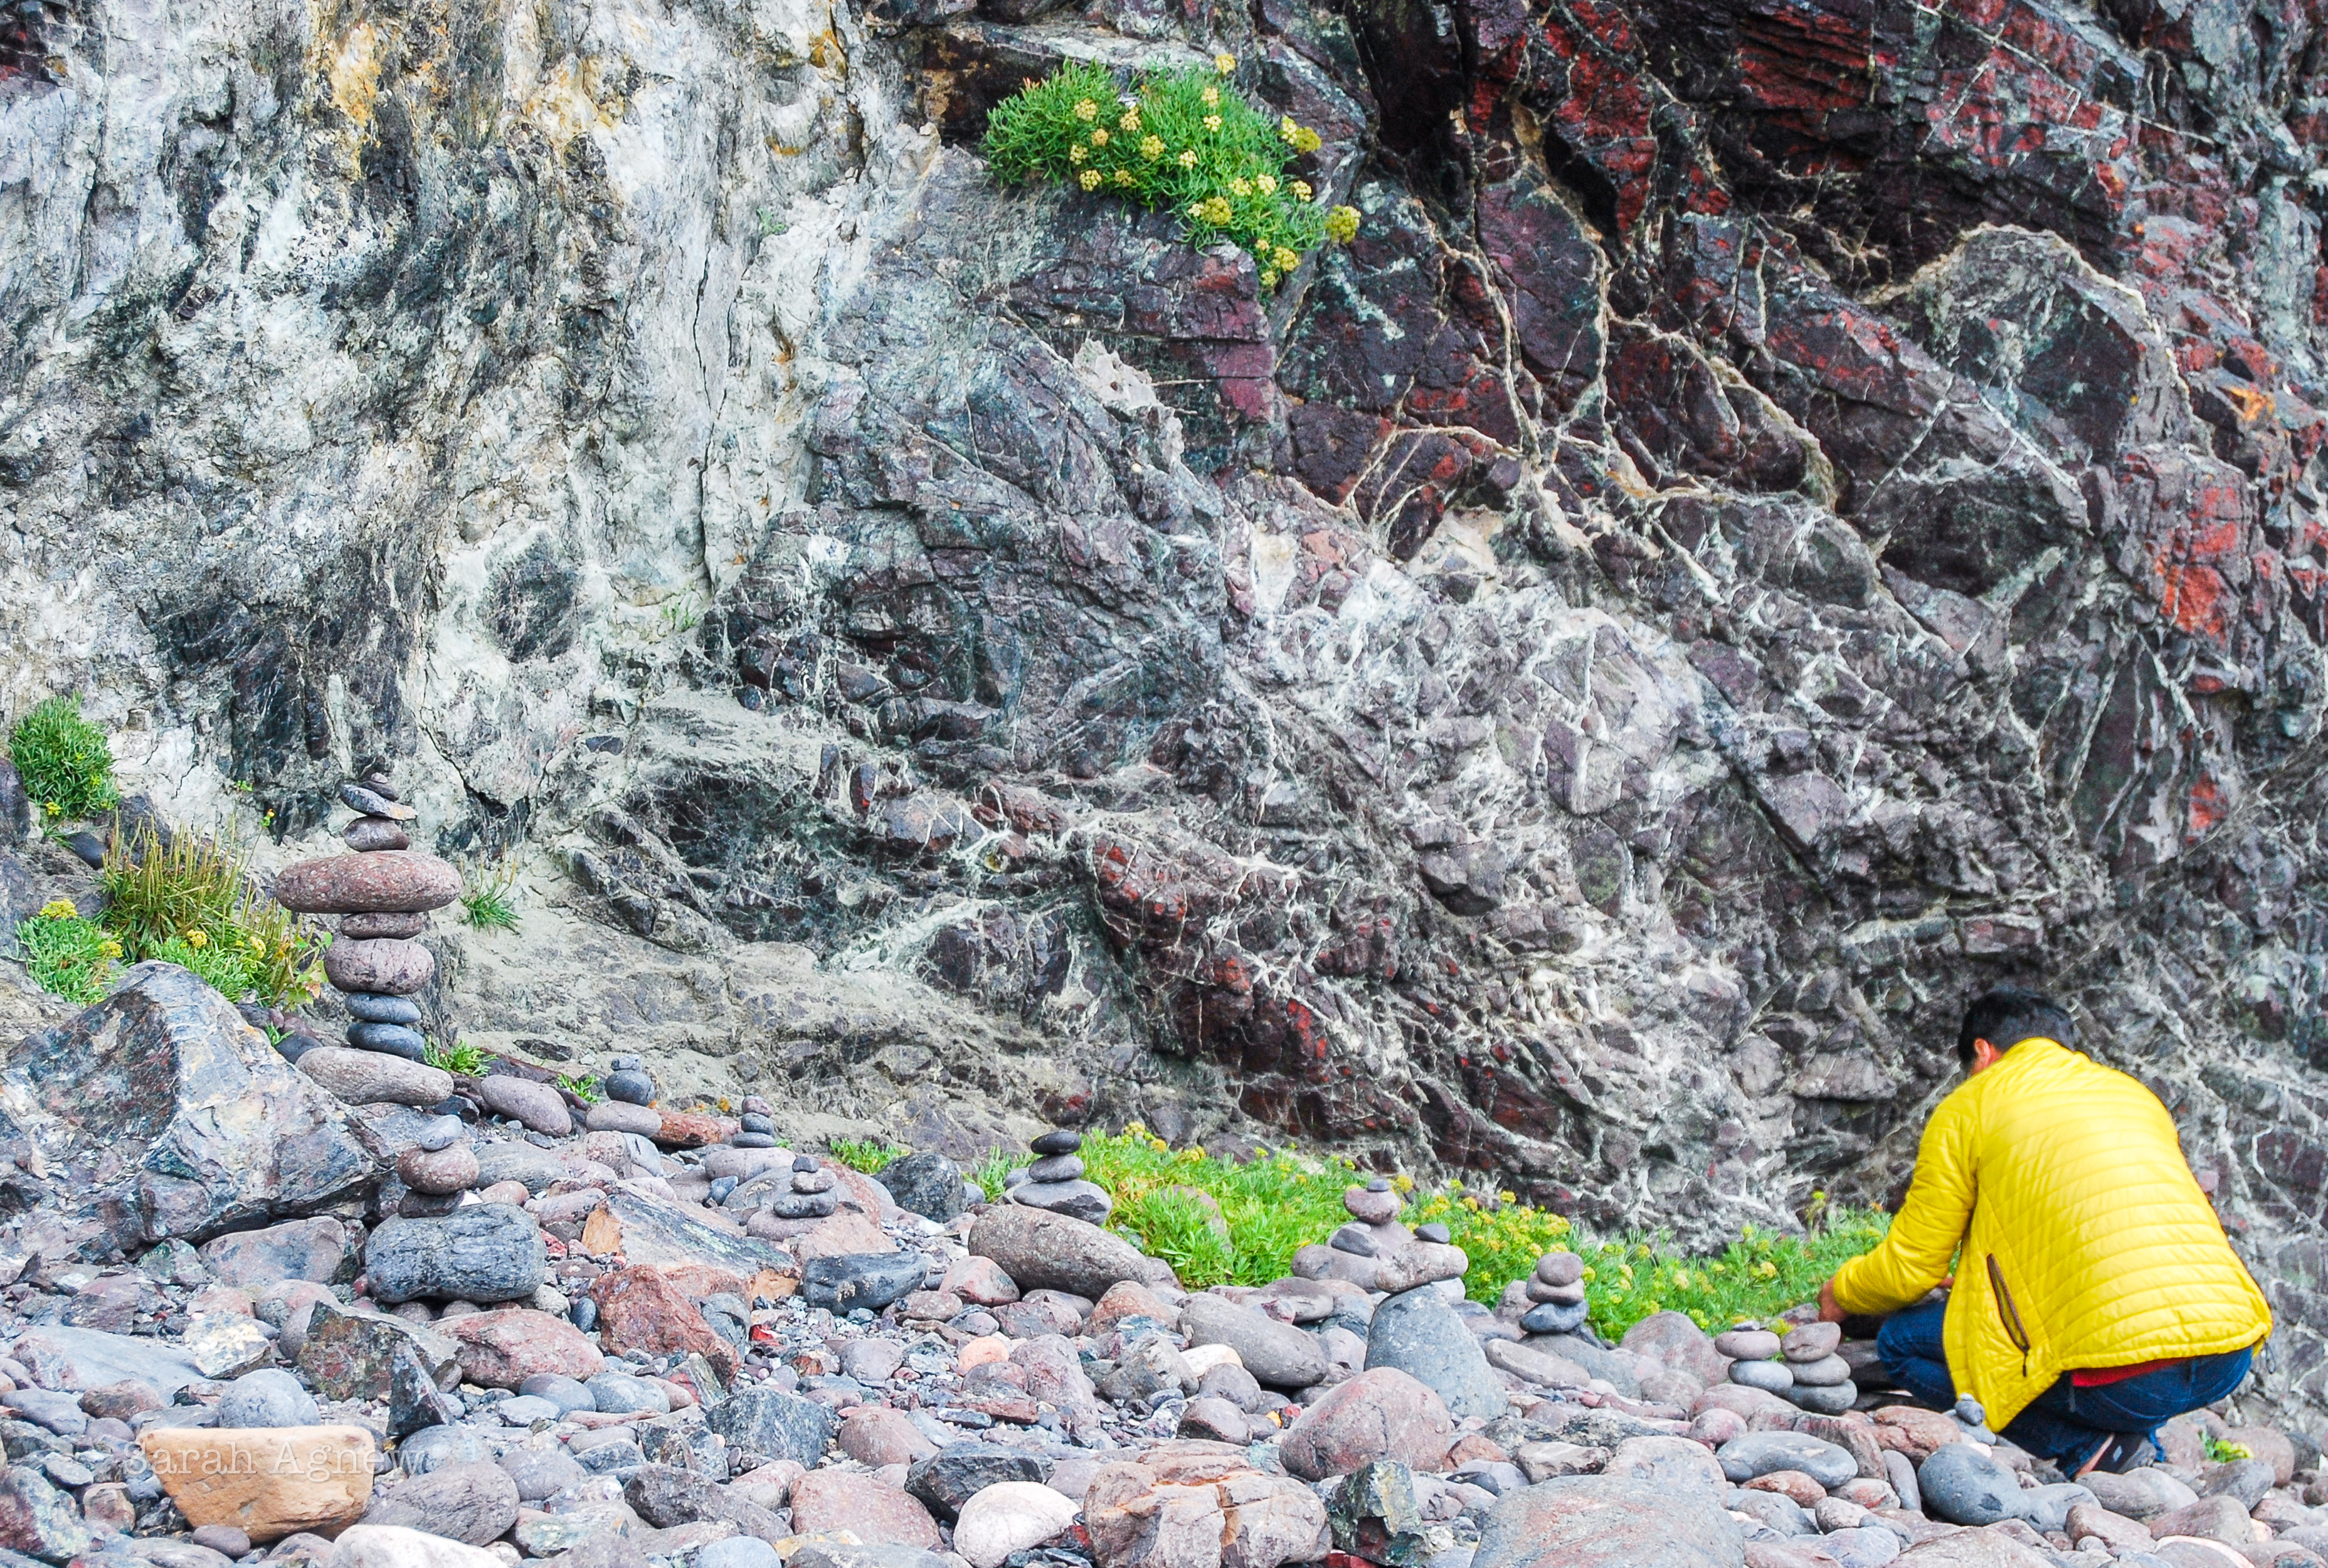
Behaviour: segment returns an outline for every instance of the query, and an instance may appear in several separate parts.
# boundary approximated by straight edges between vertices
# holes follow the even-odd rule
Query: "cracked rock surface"
[[[1375,1164],[1456,1169],[1600,1224],[1661,1225],[1695,1240],[1797,1215],[1810,1191],[1880,1200],[1903,1178],[1967,991],[2010,978],[2074,1000],[2094,1050],[2159,1091],[2280,1319],[2259,1391],[2284,1410],[2317,1401],[2328,1326],[2320,757],[2328,576],[2321,481],[2328,67],[2314,14],[2265,3],[1261,0],[1251,7],[733,0],[300,5],[45,0],[0,25],[0,707],[70,690],[114,736],[126,784],[183,822],[268,812],[270,865],[318,850],[343,778],[392,764],[438,855],[514,869],[519,931],[436,930],[426,1027],[577,1068],[642,1051],[674,1095],[766,1094],[787,1138],[858,1132],[973,1155],[1051,1121],[1146,1123],[1178,1140],[1311,1140]],[[1059,59],[1185,63],[1224,51],[1241,89],[1324,135],[1305,174],[1364,227],[1265,296],[1248,260],[1098,199],[994,186],[975,151],[988,108]],[[0,915],[90,893],[79,860],[0,820]],[[63,1015],[15,990],[0,1001],[13,1039]]]

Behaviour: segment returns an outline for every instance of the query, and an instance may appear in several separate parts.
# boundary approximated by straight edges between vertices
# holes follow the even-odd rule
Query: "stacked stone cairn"
[[[1094,1225],[1103,1224],[1114,1203],[1107,1191],[1084,1178],[1084,1166],[1079,1156],[1081,1135],[1072,1130],[1054,1129],[1031,1141],[1030,1150],[1039,1158],[1021,1171],[1013,1171],[1008,1178],[1007,1197],[1015,1203],[1067,1216]]]
[[[341,787],[342,800],[360,813],[342,835],[356,854],[307,859],[286,869],[277,878],[273,895],[283,906],[297,913],[338,915],[337,939],[326,952],[324,970],[352,1016],[346,1039],[354,1047],[419,1061],[425,1053],[420,1009],[410,998],[433,979],[436,963],[431,952],[414,939],[427,928],[429,912],[455,902],[462,890],[458,870],[436,857],[410,850],[408,824],[418,813],[399,801],[388,778],[376,774]]]
[[[1533,1334],[1569,1334],[1582,1327],[1590,1311],[1582,1278],[1583,1260],[1572,1251],[1548,1253],[1540,1258],[1533,1276],[1525,1284],[1525,1297],[1532,1305],[1520,1319],[1520,1328]]]
[[[729,1141],[733,1147],[740,1149],[770,1149],[777,1146],[768,1102],[761,1096],[749,1096],[743,1101],[740,1117],[740,1131]]]
[[[1807,1412],[1835,1416],[1853,1408],[1859,1397],[1849,1361],[1837,1353],[1842,1336],[1839,1325],[1816,1321],[1790,1329],[1784,1336],[1756,1325],[1741,1325],[1716,1338],[1715,1347],[1722,1354],[1734,1358],[1728,1373],[1732,1383],[1778,1394]]]
[[[1399,1219],[1403,1199],[1386,1178],[1376,1177],[1363,1187],[1349,1187],[1343,1195],[1344,1208],[1351,1219],[1333,1232],[1325,1244],[1306,1246],[1297,1252],[1291,1266],[1297,1278],[1343,1280],[1365,1291],[1397,1293],[1433,1284],[1451,1298],[1461,1296],[1461,1280],[1469,1266],[1467,1253],[1452,1245],[1445,1225],[1431,1223],[1410,1230]]]
[[[399,1199],[396,1214],[408,1218],[441,1216],[459,1207],[461,1195],[478,1185],[482,1168],[463,1117],[446,1113],[431,1119],[419,1129],[412,1146],[399,1156],[396,1164],[397,1178],[408,1190]]]
[[[607,1099],[618,1103],[643,1107],[652,1106],[656,1097],[657,1086],[645,1070],[643,1058],[635,1055],[619,1055],[612,1057],[609,1072],[601,1084],[602,1090]]]

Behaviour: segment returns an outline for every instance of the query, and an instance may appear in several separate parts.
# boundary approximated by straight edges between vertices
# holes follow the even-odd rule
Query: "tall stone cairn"
[[[359,813],[342,835],[355,854],[304,859],[285,869],[276,880],[275,897],[286,909],[337,916],[337,938],[324,956],[325,976],[341,993],[352,1018],[347,1035],[350,1045],[418,1061],[425,1054],[419,1007],[410,999],[434,977],[436,962],[430,951],[415,940],[427,926],[428,912],[455,902],[463,886],[457,869],[434,856],[410,850],[409,825],[418,812],[401,803],[386,775],[375,774],[341,786],[342,800]]]

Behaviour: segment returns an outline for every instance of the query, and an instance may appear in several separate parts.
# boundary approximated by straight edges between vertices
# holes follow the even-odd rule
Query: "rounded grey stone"
[[[415,1140],[415,1146],[431,1152],[439,1151],[465,1140],[468,1136],[465,1123],[457,1115],[446,1115],[434,1118],[423,1125]]]
[[[505,1425],[529,1427],[538,1421],[558,1421],[566,1413],[558,1404],[544,1398],[521,1394],[499,1402],[494,1407],[494,1413]]]
[[[352,1016],[360,1020],[411,1027],[421,1022],[422,1014],[418,1006],[405,997],[358,991],[343,994],[342,999]]]
[[[670,1410],[669,1395],[661,1386],[636,1376],[616,1372],[602,1372],[590,1378],[583,1386],[593,1398],[596,1411],[610,1413],[667,1413]]]
[[[245,1374],[234,1381],[218,1404],[218,1425],[222,1428],[298,1427],[320,1422],[318,1403],[293,1374],[281,1369],[268,1368]]]
[[[1783,1469],[1801,1470],[1828,1488],[1839,1488],[1857,1476],[1857,1464],[1848,1449],[1805,1434],[1783,1431],[1745,1433],[1723,1445],[1715,1454],[1727,1479],[1741,1483]]]
[[[1794,1385],[1793,1372],[1782,1362],[1769,1360],[1741,1360],[1733,1363],[1729,1371],[1730,1381],[1740,1385],[1781,1394],[1788,1393]]]
[[[545,1373],[530,1376],[521,1383],[518,1392],[521,1395],[547,1399],[566,1412],[594,1411],[597,1408],[592,1392],[580,1381],[560,1375]]]
[[[1949,1523],[1977,1526],[2024,1516],[2028,1506],[2014,1470],[1972,1443],[1948,1443],[1932,1453],[1918,1469],[1918,1483],[1927,1514]]]
[[[548,1277],[548,1259],[542,1235],[531,1216],[509,1204],[476,1204],[437,1219],[397,1219],[372,1231],[364,1253],[371,1298],[388,1305],[420,1299],[454,1299],[480,1303],[520,1300],[531,1297]]]
[[[1508,1409],[1506,1385],[1487,1361],[1479,1343],[1438,1290],[1427,1287],[1388,1298],[1375,1309],[1366,1338],[1366,1368],[1389,1366],[1407,1373],[1437,1392],[1457,1420],[1475,1415],[1492,1421]]]

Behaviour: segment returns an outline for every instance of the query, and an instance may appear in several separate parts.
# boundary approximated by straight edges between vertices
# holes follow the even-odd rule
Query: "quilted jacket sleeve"
[[[1968,1226],[1976,1192],[1974,1150],[1977,1117],[1974,1098],[1959,1091],[1942,1101],[1923,1134],[1908,1197],[1884,1239],[1874,1251],[1845,1264],[1834,1278],[1835,1300],[1848,1313],[1887,1315],[1913,1304],[1945,1277]]]

